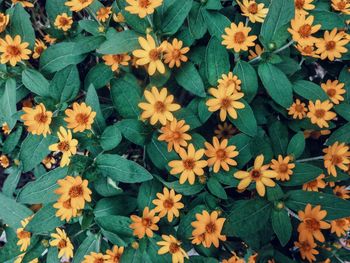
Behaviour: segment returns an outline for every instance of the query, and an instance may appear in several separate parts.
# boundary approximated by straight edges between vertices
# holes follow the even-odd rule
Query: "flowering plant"
[[[249,262],[350,262],[350,177],[350,110],[349,33],[350,0],[38,0],[0,0],[0,119],[2,126],[0,138],[1,191],[0,196],[1,262],[70,262],[74,263],[161,262]]]

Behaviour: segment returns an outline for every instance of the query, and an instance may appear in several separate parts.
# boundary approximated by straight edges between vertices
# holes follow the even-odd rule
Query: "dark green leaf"
[[[105,54],[118,54],[127,53],[136,49],[140,48],[140,43],[139,45],[138,38],[141,36],[132,30],[127,30],[120,32],[114,30],[112,31],[108,31],[107,36],[107,40],[104,42],[102,44],[97,50],[98,53]]]
[[[304,163],[296,163],[289,181],[282,182],[280,183],[284,186],[297,186],[315,180],[319,175],[323,173],[322,169],[312,165]]]
[[[25,86],[28,89],[32,92],[40,96],[47,97],[51,97],[50,93],[49,84],[49,83],[42,74],[37,71],[33,69],[25,69],[22,73],[22,82]]]
[[[273,211],[271,216],[272,224],[273,229],[277,236],[282,246],[286,245],[290,239],[292,234],[292,227],[290,218],[287,211],[283,209],[284,210],[275,210]]]
[[[239,118],[235,119],[230,118],[230,121],[242,132],[252,137],[256,135],[257,131],[257,123],[253,112],[251,108],[247,102],[242,99],[240,101],[246,106],[242,109],[238,109],[237,112],[238,117]]]
[[[218,180],[214,177],[210,177],[207,183],[207,186],[209,190],[213,195],[225,200],[227,199],[227,195],[223,187]]]
[[[87,89],[92,84],[97,89],[99,89],[107,85],[109,81],[113,78],[113,72],[110,67],[106,65],[103,63],[99,63],[90,69],[85,78],[84,83],[84,88]]]
[[[161,31],[162,29],[163,34],[170,35],[176,33],[183,23],[190,11],[192,6],[193,0],[177,0],[167,9],[162,20]]]
[[[201,97],[205,97],[205,91],[203,82],[197,70],[194,65],[190,62],[186,62],[185,64],[178,69],[177,69],[176,73],[175,78],[178,83],[178,84],[191,93],[197,96]]]
[[[305,148],[305,138],[303,132],[299,132],[293,136],[290,141],[288,145],[287,152],[288,155],[292,155],[294,159],[296,159],[300,157],[303,153]]]
[[[248,63],[242,60],[239,60],[236,64],[234,70],[233,68],[233,73],[236,74],[241,81],[241,87],[243,94],[244,92],[245,97],[244,97],[247,102],[251,102],[251,101],[255,96],[257,92],[258,88],[258,80],[256,72],[254,68]]]
[[[314,101],[319,100],[324,101],[329,99],[327,95],[322,88],[318,85],[313,83],[313,82],[303,80],[299,80],[294,83],[293,84],[293,88],[294,92],[308,100]]]
[[[103,132],[100,138],[100,143],[103,150],[108,151],[113,149],[118,146],[118,145],[122,139],[122,135],[119,129],[116,124],[114,125],[108,126]]]
[[[54,209],[52,202],[51,204],[48,204],[40,209],[33,217],[25,228],[25,229],[34,234],[44,233],[45,232],[49,232],[60,226],[64,224],[65,222],[55,215],[56,211],[55,207]]]

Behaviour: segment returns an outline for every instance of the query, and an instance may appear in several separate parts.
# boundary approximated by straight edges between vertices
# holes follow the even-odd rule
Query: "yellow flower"
[[[73,11],[78,12],[82,10],[90,5],[91,5],[94,0],[69,0],[64,4],[69,7],[70,7],[70,10]]]
[[[333,193],[338,197],[344,199],[350,199],[350,190],[348,190],[347,191],[346,186],[337,186],[333,189]]]
[[[264,20],[268,12],[268,8],[265,8],[264,4],[262,3],[256,3],[256,1],[254,0],[243,0],[241,4],[241,2],[237,0],[237,2],[241,9],[243,13],[242,15],[248,17],[251,22],[254,23],[256,22],[263,23]]]
[[[176,39],[173,39],[172,43],[165,41],[163,44],[165,48],[164,49],[165,54],[164,55],[164,62],[168,64],[170,69],[171,68],[175,67],[173,66],[180,67],[182,61],[183,62],[187,62],[188,60],[187,56],[184,55],[191,49],[188,47],[181,47],[183,46],[183,42],[182,41],[175,38]]]
[[[339,237],[346,235],[347,231],[349,231],[350,227],[350,223],[348,219],[346,218],[340,218],[342,219],[338,219],[331,221],[331,233],[337,233],[335,234]]]
[[[235,93],[241,90],[241,81],[235,74],[234,76],[232,72],[230,72],[226,75],[227,74],[222,74],[221,79],[218,80],[218,87],[221,88],[227,88],[231,86],[234,88],[234,93]]]
[[[73,104],[73,109],[69,109],[65,110],[65,113],[67,117],[63,119],[67,122],[67,128],[72,129],[73,129],[73,132],[82,132],[86,130],[91,130],[91,125],[93,124],[95,116],[96,116],[96,112],[92,111],[91,107],[86,105],[84,102],[80,104],[79,104],[75,102]]]
[[[327,80],[327,82],[321,84],[322,89],[325,91],[329,98],[334,104],[338,104],[342,101],[344,101],[343,93],[344,95],[346,92],[346,90],[344,88],[344,83],[339,83],[339,81],[338,80],[330,81],[332,80]]]
[[[19,3],[24,7],[34,7],[34,4],[29,1],[23,0],[12,0],[13,5],[14,4]]]
[[[305,130],[304,133],[304,137],[305,139],[309,138],[317,140],[318,139],[322,136],[324,135],[328,135],[332,133],[331,132],[330,130],[322,130],[318,131],[310,130]]]
[[[53,157],[49,155],[43,159],[42,162],[47,169],[51,169],[53,164],[57,163],[56,162],[55,158],[53,158]]]
[[[11,132],[11,130],[6,122],[5,121],[2,125],[2,130],[5,135],[9,135]]]
[[[327,31],[324,32],[324,37],[320,39],[319,40],[316,44],[317,49],[316,53],[321,55],[320,56],[322,60],[323,60],[328,58],[331,62],[332,61],[337,58],[341,58],[342,54],[342,53],[346,53],[348,50],[344,46],[348,44],[350,39],[346,38],[347,34],[345,34],[342,32],[337,33],[337,28],[334,28],[331,32]]]
[[[314,180],[304,184],[303,185],[302,189],[306,191],[313,191],[318,192],[319,187],[320,188],[322,189],[326,187],[326,183],[323,179],[325,178],[325,175],[323,174],[321,174]]]
[[[109,248],[106,252],[107,257],[108,255],[108,259],[106,259],[105,263],[119,263],[121,262],[121,258],[124,251],[124,247],[119,247],[115,245],[114,245],[112,249],[113,250],[109,250]]]
[[[205,154],[209,159],[207,160],[208,164],[208,166],[213,166],[213,169],[214,173],[220,172],[219,171],[221,167],[224,171],[229,171],[229,165],[233,166],[237,166],[237,162],[232,158],[237,157],[239,153],[240,152],[236,151],[236,146],[232,145],[228,146],[228,141],[229,140],[225,139],[220,142],[218,138],[217,137],[213,137],[213,144],[211,144],[207,142],[204,143],[206,148]]]
[[[136,63],[138,65],[148,65],[148,75],[152,75],[157,71],[162,74],[166,73],[165,72],[165,67],[161,59],[162,55],[163,50],[164,51],[162,46],[157,47],[155,41],[151,35],[147,34],[146,39],[142,37],[138,37],[138,41],[140,44],[142,49],[134,50],[132,54],[137,58]]]
[[[349,147],[344,144],[346,143],[342,143],[336,142],[334,144],[325,149],[323,149],[324,154],[325,152],[324,159],[324,165],[330,175],[332,175],[336,177],[337,175],[336,167],[346,172],[349,168],[350,160],[350,154]]]
[[[295,6],[295,14],[296,16],[303,15],[307,15],[308,13],[308,11],[315,9],[315,5],[312,4],[313,0],[294,0]]]
[[[273,159],[272,161],[271,159],[271,169],[274,170],[277,174],[276,180],[286,181],[290,180],[290,177],[293,173],[293,169],[295,168],[295,164],[289,162],[291,161],[289,156],[287,156],[284,158],[283,159],[282,155],[279,155],[277,160]]]
[[[174,148],[176,152],[179,152],[179,149],[188,145],[187,141],[192,139],[191,135],[190,135],[185,132],[189,131],[190,127],[190,126],[186,124],[184,120],[179,121],[174,118],[172,121],[168,121],[165,126],[162,127],[160,131],[162,133],[158,138],[159,141],[166,141],[168,144],[168,152],[171,152]]]
[[[240,99],[245,95],[239,92],[235,92],[234,86],[230,85],[232,86],[227,87],[209,88],[209,92],[214,98],[207,100],[206,104],[209,108],[207,109],[211,112],[214,112],[220,110],[220,120],[225,122],[228,113],[233,119],[237,119],[238,115],[236,109],[242,109],[246,106],[243,103],[238,101]]]
[[[2,154],[0,157],[0,165],[4,168],[10,167],[9,166],[10,163],[8,157],[6,155]]]
[[[292,35],[293,40],[297,42],[301,45],[312,45],[312,44],[317,42],[318,41],[318,39],[311,35],[317,32],[318,32],[321,27],[321,25],[312,25],[314,20],[314,17],[310,15],[310,16],[306,17],[305,15],[300,15],[291,20],[291,28],[288,28],[289,33]]]
[[[155,216],[155,210],[149,210],[149,207],[145,207],[143,211],[143,213],[142,217],[137,216],[135,215],[131,215],[132,224],[130,224],[130,228],[133,229],[133,234],[139,238],[140,239],[144,237],[146,235],[149,237],[153,237],[153,231],[157,231],[159,228],[157,225],[160,219],[158,216]]]
[[[17,229],[16,232],[18,240],[17,245],[22,247],[19,248],[21,252],[26,251],[31,241],[31,233],[27,231],[24,230],[27,225],[33,216],[30,216],[21,221],[21,225],[22,227]]]
[[[334,105],[327,100],[322,102],[320,100],[316,100],[315,104],[311,101],[309,101],[309,105],[308,106],[309,112],[307,113],[307,117],[311,119],[311,123],[316,124],[321,128],[325,127],[329,128],[329,124],[326,122],[335,118],[336,114],[330,110],[333,106]]]
[[[24,122],[24,125],[28,127],[27,128],[28,132],[30,132],[35,135],[39,135],[43,134],[44,138],[46,135],[51,133],[49,125],[51,124],[52,117],[52,113],[51,111],[47,111],[44,104],[40,103],[39,105],[35,106],[34,110],[33,108],[23,107],[23,111],[26,113],[21,116],[21,118]]]
[[[34,59],[38,59],[41,55],[44,50],[48,48],[47,47],[43,41],[39,39],[36,39],[35,42],[34,51],[32,56]]]
[[[66,201],[62,201],[58,200],[53,206],[54,208],[58,209],[56,212],[56,217],[60,217],[61,220],[65,220],[68,222],[72,217],[76,217],[78,214],[78,209],[72,207],[71,204],[70,199]]]
[[[316,50],[314,44],[308,45],[303,45],[297,44],[296,49],[297,47],[297,50],[302,54],[300,55],[307,56],[317,58],[321,57],[320,56],[316,54]]]
[[[265,186],[270,187],[275,187],[275,182],[271,178],[275,178],[279,175],[274,171],[269,169],[269,165],[263,165],[264,160],[264,156],[262,155],[258,155],[260,156],[257,156],[254,162],[254,167],[249,172],[245,171],[239,171],[234,174],[234,177],[241,180],[237,187],[239,191],[240,190],[245,190],[251,183],[253,180],[256,184],[256,189],[258,193],[261,197],[265,195]]]
[[[59,249],[58,258],[62,258],[64,255],[64,258],[68,259],[73,258],[73,250],[74,248],[69,238],[64,230],[59,228],[56,228],[56,232],[58,233],[52,233],[51,236],[54,239],[50,241],[50,246],[55,246]]]
[[[111,67],[112,71],[116,71],[119,70],[119,66],[121,65],[124,66],[128,66],[128,62],[130,61],[131,57],[126,53],[124,54],[106,55],[105,54],[102,58],[105,62],[106,65]]]
[[[167,218],[169,222],[173,222],[173,217],[179,217],[179,209],[182,209],[184,206],[184,204],[180,202],[182,195],[180,194],[176,194],[174,190],[172,188],[170,191],[165,186],[163,189],[163,193],[157,193],[157,195],[158,199],[153,199],[152,203],[157,206],[154,209],[155,212],[160,214],[157,215],[161,218],[167,215]]]
[[[54,25],[57,27],[55,28],[61,29],[66,32],[67,31],[70,29],[73,23],[73,21],[72,17],[68,16],[67,13],[63,13],[59,15],[58,15],[55,20]]]
[[[222,124],[218,124],[217,129],[214,130],[214,132],[217,138],[220,139],[228,139],[232,137],[236,132],[237,134],[237,129],[232,126],[232,124],[229,124],[226,122]]]
[[[9,22],[9,16],[8,14],[0,13],[0,33],[4,32]]]
[[[184,184],[188,180],[191,185],[194,184],[196,175],[200,176],[204,174],[203,168],[207,166],[207,161],[201,159],[205,153],[204,149],[199,149],[197,152],[192,144],[189,144],[187,151],[187,153],[182,147],[179,151],[179,153],[181,160],[176,160],[170,161],[168,165],[171,167],[170,174],[175,175],[181,173],[179,183]]]
[[[119,14],[113,14],[113,16],[112,16],[114,21],[118,23],[124,23],[125,21],[125,19],[121,12],[117,13]]]
[[[44,36],[44,39],[46,43],[50,44],[54,44],[55,43],[57,39],[52,37],[48,34]]]
[[[25,255],[25,253],[21,254],[17,257],[13,263],[22,263],[23,259]],[[28,261],[28,263],[39,263],[38,258],[35,258],[35,259]]]
[[[163,88],[159,91],[154,85],[151,89],[151,91],[147,90],[144,91],[144,96],[147,102],[142,102],[137,105],[143,110],[141,117],[142,119],[146,119],[150,118],[150,123],[154,125],[159,121],[162,125],[166,125],[167,120],[171,122],[174,118],[172,112],[179,110],[181,107],[179,104],[173,103],[174,99],[174,95],[167,95],[169,91],[165,88]]]
[[[224,218],[218,218],[219,215],[217,211],[213,211],[210,215],[207,211],[203,210],[201,214],[197,213],[196,215],[196,221],[192,222],[191,224],[194,229],[192,232],[192,244],[199,244],[199,241],[202,240],[201,242],[204,247],[209,248],[213,244],[216,248],[219,247],[219,240],[226,241],[226,236],[221,234],[224,223],[226,219]],[[195,237],[200,237],[199,239]]]
[[[308,241],[309,243],[313,243],[315,239],[321,242],[325,242],[325,239],[320,229],[326,229],[330,228],[330,224],[322,220],[327,216],[327,210],[321,210],[321,206],[319,205],[313,208],[312,208],[311,204],[307,204],[304,211],[299,211],[298,214],[300,221],[298,228],[299,236],[299,241]]]
[[[99,21],[104,22],[108,19],[110,14],[112,13],[111,9],[113,8],[111,7],[102,7],[96,12],[96,16]]]
[[[125,10],[132,14],[136,14],[141,18],[147,17],[146,16],[154,13],[155,9],[163,4],[163,0],[126,0],[126,1],[129,5],[125,7]]]
[[[238,53],[242,50],[247,51],[249,46],[250,47],[255,46],[254,42],[257,38],[258,37],[254,35],[250,36],[248,35],[252,28],[244,26],[244,25],[241,21],[238,25],[238,27],[235,23],[231,23],[231,26],[225,29],[226,34],[222,35],[223,39],[222,44],[226,46],[227,49],[234,49],[234,52]]]
[[[246,261],[242,258],[238,257],[234,251],[231,251],[232,255],[229,259],[225,259],[221,262],[224,263],[246,263]]]
[[[74,208],[79,209],[83,209],[85,205],[85,201],[87,202],[91,202],[91,191],[88,187],[88,180],[84,179],[84,180],[79,176],[74,177],[70,176],[67,176],[63,179],[61,179],[57,181],[59,188],[55,190],[56,194],[60,195],[59,200],[61,202],[67,201],[70,200],[71,207]]]
[[[101,253],[92,252],[88,255],[86,255],[85,254],[84,259],[81,263],[104,263],[108,260],[109,256]]]
[[[77,140],[72,138],[72,134],[70,130],[66,130],[62,125],[57,133],[60,142],[50,145],[49,148],[50,151],[61,152],[62,154],[60,165],[62,167],[69,165],[71,156],[76,154],[78,141]]]
[[[158,254],[161,255],[168,253],[172,254],[172,263],[183,263],[184,261],[184,257],[189,258],[187,254],[184,249],[181,248],[181,242],[177,240],[174,236],[170,235],[162,235],[162,241],[157,242],[157,245],[161,247],[158,251]]]
[[[342,13],[348,15],[350,15],[350,2],[345,0],[332,0],[332,4],[331,5],[334,10]]]
[[[290,108],[288,108],[288,114],[294,117],[292,118],[294,119],[302,119],[306,116],[307,110],[305,103],[302,103],[299,99],[295,99],[297,100],[292,104]]]
[[[31,57],[27,56],[32,52],[27,48],[30,44],[26,42],[21,43],[21,35],[16,35],[13,39],[10,35],[6,35],[4,39],[0,39],[0,52],[2,53],[0,59],[0,63],[5,65],[8,61],[9,62],[11,66],[15,66],[17,63],[22,61],[23,60],[27,60]]]
[[[249,54],[248,59],[251,60],[261,55],[264,51],[264,49],[258,44],[256,44],[254,48],[255,49],[254,52],[251,48],[249,51]]]
[[[316,242],[302,241],[299,240],[299,242],[294,242],[294,245],[299,248],[300,253],[303,260],[307,259],[309,262],[316,261],[316,259],[314,255],[318,255],[320,253],[315,249],[317,246]]]

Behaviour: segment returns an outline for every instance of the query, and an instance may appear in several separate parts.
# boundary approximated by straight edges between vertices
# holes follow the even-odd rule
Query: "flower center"
[[[258,11],[258,5],[256,3],[252,3],[248,8],[248,12],[252,14],[256,14]]]
[[[113,59],[116,63],[120,63],[122,60],[122,56],[124,55],[113,55],[113,57],[112,55]]]
[[[100,10],[100,14],[104,16],[108,14],[109,10],[106,8],[101,8]]]
[[[11,56],[19,56],[21,54],[21,50],[16,46],[14,45],[10,45],[6,47],[8,48],[6,49],[8,54]]]
[[[153,49],[149,51],[149,56],[150,60],[154,61],[159,60],[160,56],[160,53],[157,48]]]
[[[89,2],[89,0],[77,0],[82,4],[84,4]]]
[[[193,169],[195,165],[195,161],[192,159],[185,159],[187,160],[183,160],[183,165],[186,170],[191,170]]]
[[[94,263],[103,263],[106,261],[102,258],[98,258],[94,260]]]
[[[39,54],[41,54],[44,50],[45,49],[41,46],[39,46],[35,48],[35,52]]]
[[[312,218],[309,218],[305,219],[306,226],[309,230],[314,231],[318,230],[320,229],[320,225],[319,221],[315,220],[317,219]]]
[[[242,32],[237,32],[236,34],[235,32],[234,38],[234,42],[240,44],[241,44],[245,41],[246,37],[244,33]]]
[[[335,194],[337,197],[341,197],[342,198],[343,197],[343,193],[340,191],[336,191]]]
[[[34,120],[40,123],[46,123],[48,119],[47,115],[43,113],[39,113],[34,116]]]
[[[310,244],[308,243],[310,242],[304,241],[302,242],[301,243],[301,249],[304,251],[310,251],[312,248]]]
[[[166,199],[163,203],[164,208],[169,209],[171,209],[173,207],[174,203],[172,199],[168,198],[169,199]]]
[[[68,152],[70,148],[70,146],[68,142],[66,141],[61,141],[63,142],[59,142],[57,148],[58,146],[59,151],[64,152]]]
[[[82,125],[88,123],[89,119],[89,115],[84,113],[80,113],[76,115],[75,119],[78,124]]]
[[[305,3],[305,0],[296,0],[295,3],[295,7],[298,9],[302,9]]]
[[[332,50],[335,48],[336,44],[336,42],[334,41],[328,41],[326,44],[326,50],[329,50],[327,51]]]
[[[180,248],[178,244],[173,242],[173,243],[170,244],[169,248],[169,252],[172,254],[174,254],[178,252]]]
[[[79,185],[75,186],[72,186],[69,191],[69,196],[72,198],[76,198],[82,196],[83,196],[83,188]]]
[[[260,178],[261,176],[260,170],[259,170],[256,169],[252,170],[250,174],[253,180],[256,180]]]
[[[309,45],[305,47],[304,46],[303,52],[306,54],[312,54],[313,52],[313,47]]]
[[[216,157],[221,160],[227,159],[226,158],[226,151],[224,149],[220,149],[216,151]]]
[[[284,164],[280,164],[279,167],[279,172],[282,173],[286,173],[288,170],[288,165],[283,163]]]
[[[312,27],[308,24],[304,24],[304,25],[300,27],[298,32],[302,38],[306,38],[310,36],[311,34]]]
[[[148,0],[140,0],[138,1],[139,7],[143,8],[147,8],[150,4],[150,1]]]
[[[225,99],[224,97],[221,101],[221,103],[222,107],[227,109],[228,108],[231,106],[231,99],[230,99],[226,97]]]
[[[214,223],[210,222],[211,223],[207,224],[205,228],[206,232],[210,234],[215,232],[216,231],[216,227]]]
[[[62,206],[66,209],[71,209],[72,207],[71,206],[70,199],[62,203]]]
[[[58,244],[58,248],[61,249],[66,247],[67,245],[67,244],[66,240],[62,239],[61,239]]]
[[[179,59],[181,55],[181,54],[180,50],[176,49],[172,51],[172,58],[175,60]]]
[[[59,20],[59,22],[61,26],[65,26],[69,24],[69,20],[68,19],[64,17],[60,17]]]
[[[174,140],[177,140],[181,138],[181,133],[176,131],[177,132],[173,132],[172,136]]]
[[[295,107],[295,111],[302,113],[304,112],[304,108],[303,105],[299,104],[298,103]]]
[[[335,155],[332,156],[332,161],[331,159],[332,163],[332,164],[336,165],[342,163],[342,161],[343,161],[341,156],[335,154]]]
[[[346,2],[345,1],[341,1],[337,3],[337,8],[340,10],[342,10],[346,8]]]
[[[336,95],[336,90],[334,89],[328,89],[327,91],[327,95],[330,97],[332,97]]]
[[[4,15],[0,15],[0,23],[4,23],[5,21],[5,16]]]
[[[337,221],[336,219],[336,224],[338,227],[342,227],[346,226],[346,221],[342,219],[338,219]]]
[[[317,109],[315,112],[315,116],[318,118],[323,118],[324,117],[326,113],[325,110],[321,109]]]
[[[158,112],[163,113],[166,109],[165,105],[162,101],[158,101],[154,104],[154,108],[156,112]]]
[[[317,180],[315,180],[308,183],[309,188],[310,187],[316,187],[318,183]]]
[[[19,239],[23,239],[32,237],[31,236],[31,233],[23,230],[21,231],[17,234],[17,235]]]
[[[142,218],[142,221],[141,222],[144,227],[150,227],[152,224],[152,222],[150,218]]]

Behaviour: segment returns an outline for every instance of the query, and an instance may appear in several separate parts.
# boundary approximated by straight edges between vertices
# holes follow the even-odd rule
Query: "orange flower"
[[[129,62],[131,58],[128,54],[124,53],[126,54],[107,55],[102,56],[102,58],[107,66],[110,66],[112,71],[118,71],[121,64],[123,66],[128,66],[128,62]]]
[[[162,133],[158,138],[159,141],[166,141],[168,144],[168,152],[172,151],[174,147],[176,152],[179,152],[180,148],[185,147],[188,145],[187,141],[192,139],[191,135],[190,135],[186,133],[190,128],[190,126],[186,124],[184,120],[177,121],[175,118],[170,122],[168,121],[166,125],[161,128],[161,133]]]
[[[286,181],[290,180],[290,177],[293,173],[293,169],[295,168],[295,164],[291,163],[288,163],[291,161],[289,156],[287,156],[284,158],[283,159],[282,155],[279,155],[277,160],[273,159],[272,161],[271,159],[271,169],[275,171],[277,174],[276,180]]]
[[[327,127],[328,129],[329,125],[328,122],[336,117],[336,115],[334,112],[330,111],[334,105],[327,100],[322,102],[320,100],[316,100],[315,104],[311,101],[309,101],[309,105],[308,106],[309,112],[307,113],[307,117],[310,118],[311,123],[313,124],[317,124],[320,128]]]
[[[350,227],[350,223],[348,219],[346,218],[340,218],[342,219],[338,219],[331,221],[331,233],[334,233],[339,237],[346,235],[346,232],[349,231]]]
[[[304,119],[302,118],[306,117],[307,109],[305,103],[302,103],[299,99],[295,99],[297,100],[292,104],[290,108],[288,108],[288,114],[292,116],[294,120],[295,119]]]
[[[349,38],[348,40],[347,35],[342,32],[338,32],[336,27],[331,32],[327,31],[325,31],[323,39],[319,39],[319,40],[316,44],[317,50],[317,54],[320,54],[321,59],[327,59],[327,58],[331,61],[335,61],[333,60],[337,58],[341,58],[342,54],[342,53],[346,53],[348,50],[344,46],[348,44],[349,42]]]
[[[158,199],[155,199],[151,202],[155,205],[156,205],[155,209],[154,209],[156,213],[159,213],[159,217],[161,218],[167,215],[168,222],[172,222],[174,217],[179,217],[179,210],[183,208],[184,204],[180,202],[182,195],[180,194],[176,194],[173,188],[169,191],[170,190],[165,187],[163,189],[163,193],[157,193],[157,195]]]
[[[322,189],[326,187],[326,184],[324,180],[325,176],[324,174],[321,174],[314,180],[304,184],[303,185],[302,189],[308,191],[314,191],[318,192],[319,187],[320,188]]]
[[[300,253],[303,260],[307,259],[309,262],[316,261],[316,259],[314,255],[318,255],[320,253],[315,249],[317,246],[317,244],[312,241],[313,242],[305,241],[300,241],[299,239],[299,242],[294,242],[294,245],[299,248]]]
[[[322,151],[325,153],[324,160],[324,165],[328,172],[330,174],[336,177],[337,175],[336,167],[344,171],[347,171],[349,167],[350,161],[350,154],[349,147],[347,146],[343,143],[335,142],[335,143]]]
[[[220,139],[230,139],[234,134],[238,132],[239,131],[235,128],[234,128],[232,124],[229,124],[226,122],[222,124],[218,124],[217,129],[214,130],[214,132],[217,138]]]
[[[342,101],[344,101],[344,96],[343,96],[346,92],[346,90],[344,88],[344,83],[339,83],[339,81],[338,80],[330,81],[332,80],[327,80],[327,82],[321,84],[322,89],[325,91],[329,98],[334,104],[338,104]]]
[[[110,14],[112,13],[111,9],[113,8],[111,7],[102,7],[96,12],[96,16],[99,21],[104,22],[108,19]]]
[[[149,207],[145,207],[143,211],[143,213],[142,217],[137,216],[135,215],[131,215],[132,224],[130,224],[130,228],[133,229],[133,234],[139,238],[140,239],[144,237],[146,235],[149,237],[153,237],[153,231],[156,231],[160,228],[156,225],[160,219],[158,216],[155,216],[155,210],[149,210]]]
[[[168,64],[170,69],[171,68],[175,67],[173,66],[180,67],[182,61],[183,62],[187,62],[188,60],[187,56],[184,55],[190,50],[189,47],[183,47],[183,43],[182,41],[175,38],[176,39],[173,39],[172,43],[166,42],[164,42],[165,50],[164,58],[164,62]]]
[[[346,186],[337,186],[333,189],[333,193],[338,197],[344,199],[350,199],[350,190],[348,190],[347,191]]]

